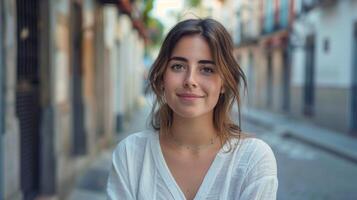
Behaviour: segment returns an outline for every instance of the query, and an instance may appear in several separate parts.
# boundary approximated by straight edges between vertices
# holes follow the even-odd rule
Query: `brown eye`
[[[213,68],[211,67],[202,67],[201,70],[201,72],[207,75],[213,74],[215,72]]]
[[[182,71],[184,68],[185,67],[181,64],[173,64],[172,66],[171,64],[171,69],[174,71]]]

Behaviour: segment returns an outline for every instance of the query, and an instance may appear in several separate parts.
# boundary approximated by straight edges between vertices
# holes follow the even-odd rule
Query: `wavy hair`
[[[241,138],[242,134],[241,127],[240,98],[240,87],[247,88],[246,76],[233,56],[233,45],[232,38],[223,25],[214,19],[206,18],[204,19],[189,19],[180,22],[171,29],[164,40],[158,55],[149,72],[148,79],[149,83],[147,91],[152,90],[156,97],[152,108],[150,121],[153,128],[161,134],[169,133],[173,118],[173,111],[165,101],[163,91],[163,78],[168,62],[173,50],[180,39],[186,36],[193,35],[200,35],[209,45],[213,59],[217,66],[220,75],[223,81],[224,93],[220,95],[217,104],[214,109],[213,122],[221,141],[221,145],[230,138],[235,137]],[[235,102],[237,103],[239,121],[238,125],[235,124],[230,113]]]

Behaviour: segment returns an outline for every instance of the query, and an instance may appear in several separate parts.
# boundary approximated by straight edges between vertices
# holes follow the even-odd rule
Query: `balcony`
[[[117,4],[118,2],[118,0],[98,0],[99,3],[106,4]]]
[[[338,0],[318,0],[318,5],[323,6],[330,6],[334,5],[337,1]]]
[[[315,8],[322,6],[320,7],[326,7],[334,5],[337,1],[338,0],[303,0],[302,3],[302,9],[304,12],[308,12]]]
[[[245,22],[241,22],[240,29],[240,33],[239,31],[240,37],[239,46],[243,46],[251,44],[255,44],[258,40],[257,40],[259,36],[259,32],[258,31],[254,29],[254,24],[252,21],[249,21]]]

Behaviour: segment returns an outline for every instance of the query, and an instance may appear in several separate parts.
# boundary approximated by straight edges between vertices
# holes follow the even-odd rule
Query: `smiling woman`
[[[163,91],[167,104],[173,111],[173,118],[197,118],[210,124],[213,117],[213,110],[217,103],[220,93],[223,93],[223,85],[222,80],[219,74],[216,70],[211,54],[210,49],[206,41],[200,35],[193,35],[182,38],[175,47],[170,58],[163,77]],[[208,120],[202,120],[205,116]]]
[[[190,19],[178,23],[168,34],[164,41],[160,52],[151,69],[149,76],[150,88],[156,95],[156,102],[153,107],[151,119],[153,130],[133,134],[119,143],[113,154],[112,161],[113,165],[109,176],[107,189],[109,199],[172,199],[179,200],[220,199],[224,200],[235,199],[245,200],[256,199],[268,200],[275,199],[278,185],[276,161],[273,152],[266,143],[258,139],[250,137],[241,131],[240,121],[237,126],[231,118],[231,111],[234,103],[240,104],[240,97],[239,88],[246,85],[245,76],[233,56],[233,44],[230,36],[224,27],[218,22],[212,19]]]

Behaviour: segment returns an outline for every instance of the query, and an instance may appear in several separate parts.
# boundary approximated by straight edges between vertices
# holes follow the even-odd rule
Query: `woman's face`
[[[194,35],[192,36],[185,36],[178,41],[174,49],[170,58],[164,74],[164,92],[167,104],[174,111],[174,115],[178,115],[185,118],[191,118],[210,115],[213,115],[213,110],[217,103],[220,93],[223,92],[223,82],[218,72],[218,67],[214,63],[208,43],[199,35]]]

